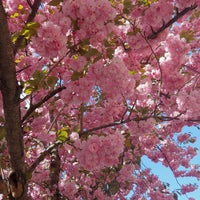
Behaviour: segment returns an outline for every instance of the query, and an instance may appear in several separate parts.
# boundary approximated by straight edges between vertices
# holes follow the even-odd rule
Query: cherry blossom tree
[[[177,200],[179,195],[184,195],[195,190],[197,186],[191,183],[184,185],[179,184],[180,188],[171,192],[163,182],[147,168],[142,170],[141,158],[145,155],[155,163],[160,162],[172,171],[177,181],[182,177],[194,177],[200,180],[200,173],[198,165],[192,165],[190,161],[197,153],[197,149],[190,145],[195,142],[195,137],[182,131],[183,126],[197,126],[200,121],[200,57],[199,53],[200,45],[200,21],[199,0],[25,0],[0,0],[0,88],[1,92],[0,111],[0,166],[1,170],[0,193],[3,199],[19,199],[56,200],[60,199],[77,200],[83,199],[100,200],[125,199],[128,194],[132,200],[142,200],[146,199],[159,200]]]

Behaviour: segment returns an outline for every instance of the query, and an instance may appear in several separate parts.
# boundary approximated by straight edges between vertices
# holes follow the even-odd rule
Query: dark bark
[[[1,26],[0,35],[0,89],[2,94],[3,102],[3,107],[5,120],[6,136],[10,160],[11,167],[16,176],[16,190],[18,186],[18,183],[22,183],[26,191],[26,186],[24,154],[23,137],[23,133],[21,125],[20,100],[20,94],[21,92],[20,87],[17,82],[16,75],[14,58],[13,47],[8,27],[6,14],[3,5],[2,0],[0,0],[0,28]],[[25,199],[25,192],[22,197],[16,199]]]
[[[60,158],[58,152],[58,148],[56,148],[52,150],[51,155],[50,172],[50,191],[52,191],[54,195],[53,196],[51,199],[52,200],[59,200],[61,199],[61,195],[60,194],[58,185],[60,176]]]
[[[59,156],[58,147],[60,146],[56,146],[56,147],[52,149],[51,153],[50,170],[50,183],[49,188],[53,195],[51,198],[51,200],[60,200],[61,198],[61,196],[59,190],[59,185],[60,173],[61,161]],[[57,131],[57,123],[56,119],[58,118],[54,118],[53,111],[54,110],[50,110],[49,112],[50,120],[51,124],[52,122],[52,126],[56,126],[55,127]]]

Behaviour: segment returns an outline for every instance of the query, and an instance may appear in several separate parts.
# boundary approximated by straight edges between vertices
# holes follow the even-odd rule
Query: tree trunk
[[[20,102],[20,97],[21,91],[20,87],[17,82],[16,76],[15,61],[11,39],[8,27],[6,15],[3,5],[2,0],[0,0],[0,28],[1,26],[0,35],[0,89],[2,94],[4,115],[5,119],[6,137],[10,159],[10,162],[12,170],[11,176],[9,178],[10,188],[13,193],[17,198],[10,197],[10,199],[25,199],[26,192],[22,192],[22,197],[17,197],[21,195],[16,193],[20,192],[19,189],[22,190],[23,185],[23,191],[27,190],[25,167],[24,157],[23,134],[21,123]]]
[[[60,200],[61,198],[59,191],[58,182],[59,184],[60,172],[60,158],[58,153],[58,149],[57,148],[59,147],[56,147],[56,148],[52,150],[51,155],[50,172],[50,192],[51,190],[54,194],[52,198],[50,199],[53,200]]]
[[[52,195],[51,200],[60,200],[61,198],[61,196],[59,190],[59,185],[60,173],[61,161],[59,156],[58,147],[57,145],[53,150],[52,148],[51,155],[50,172],[50,191],[53,192],[53,197]],[[51,123],[54,123],[53,111],[52,111],[49,112],[50,118]],[[57,130],[57,127],[56,128]]]

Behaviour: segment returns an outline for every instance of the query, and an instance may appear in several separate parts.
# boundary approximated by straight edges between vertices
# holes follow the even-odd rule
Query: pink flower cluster
[[[81,40],[85,38],[90,38],[90,42],[94,44],[94,45],[98,43],[98,42],[102,42],[106,37],[108,33],[112,32],[114,28],[113,23],[109,23],[109,20],[113,20],[116,14],[115,8],[114,10],[109,2],[109,1],[96,0],[92,1],[88,0],[87,1],[83,0],[75,0],[71,1],[64,1],[63,5],[62,10],[64,17],[69,17],[72,21],[72,25],[75,25],[72,29],[72,31],[75,31],[77,37]]]
[[[63,54],[66,50],[66,38],[61,31],[61,28],[57,25],[50,21],[46,21],[48,22],[43,22],[37,33],[37,36],[32,39],[32,47],[35,49],[37,49],[36,52],[37,53],[41,56],[53,58],[53,57],[62,56]]]
[[[119,155],[123,152],[124,142],[124,138],[122,134],[117,131],[113,134],[112,134],[105,136],[101,136],[93,135],[89,137],[87,141],[77,142],[75,143],[77,148],[81,149],[76,151],[75,155],[76,155],[80,164],[84,169],[93,171],[94,170],[99,170],[105,167],[110,167],[119,163]]]
[[[182,185],[181,192],[183,194],[185,194],[189,192],[192,192],[198,188],[198,186],[196,185],[190,184],[186,184],[188,185]]]
[[[186,125],[196,125],[200,120],[200,93],[199,88],[200,82],[199,75],[200,23],[199,8],[192,9],[174,23],[170,25],[169,20],[179,15],[182,10],[189,7],[195,3],[200,4],[200,0],[151,0],[147,1],[131,0],[126,1],[118,0],[43,0],[33,21],[38,22],[40,26],[24,47],[18,49],[15,59],[18,83],[23,87],[21,107],[22,119],[28,111],[32,112],[23,122],[25,157],[27,168],[36,162],[40,156],[45,154],[45,158],[38,165],[34,171],[30,180],[29,194],[34,199],[46,199],[54,195],[49,189],[51,175],[51,152],[46,152],[47,147],[56,141],[62,128],[66,128],[63,134],[64,144],[57,147],[60,159],[60,172],[58,187],[63,198],[76,200],[85,199],[123,199],[133,189],[132,200],[144,200],[148,199],[165,200],[173,200],[173,194],[168,194],[160,180],[148,170],[142,170],[141,158],[146,155],[154,162],[160,162],[173,171],[175,177],[192,176],[200,179],[199,168],[191,165],[191,160],[197,153],[197,149],[188,144],[196,140],[188,134],[176,133],[182,131],[182,127]],[[22,30],[31,12],[31,3],[38,2],[33,0],[25,1],[3,0],[8,19],[12,40]],[[1,141],[1,162],[7,161],[2,166],[11,167],[7,164],[8,154],[4,137]],[[197,186],[189,184],[182,187],[182,194],[193,191]],[[34,79],[34,71],[46,69],[44,76]],[[0,113],[3,117],[3,100],[0,94]],[[3,127],[6,121],[1,116],[0,123]],[[61,91],[57,92],[62,86],[66,87]],[[51,86],[45,86],[48,81]],[[149,38],[153,34],[156,38]]]

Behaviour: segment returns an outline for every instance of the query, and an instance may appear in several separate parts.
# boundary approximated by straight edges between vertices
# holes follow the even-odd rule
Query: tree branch
[[[37,103],[30,106],[30,107],[27,111],[25,115],[23,117],[21,121],[23,123],[32,113],[35,109],[39,107],[44,103],[54,96],[58,93],[67,88],[65,86],[61,86],[63,87],[60,87],[52,91]]]
[[[36,167],[44,160],[47,155],[51,153],[51,151],[60,145],[63,144],[61,141],[56,141],[56,142],[48,147],[45,151],[40,154],[40,155],[35,161],[29,168],[27,171],[28,174],[32,174]]]
[[[195,10],[193,9],[197,8],[197,5],[195,4],[191,6],[186,8],[180,12],[176,14],[173,18],[161,27],[156,31],[152,31],[154,32],[148,36],[147,35],[147,39],[155,39],[159,34],[170,26],[179,19],[183,16],[190,11]]]
[[[31,12],[28,17],[27,22],[28,23],[33,21],[37,13],[38,9],[41,4],[42,0],[35,0],[32,6],[30,7],[32,8]]]
[[[180,113],[180,114],[174,117],[162,116],[156,116],[153,114],[148,115],[150,116],[142,117],[137,117],[131,118],[129,116],[126,120],[122,120],[106,124],[96,127],[80,132],[80,134],[84,134],[83,135],[91,132],[107,128],[117,126],[133,121],[137,122],[142,121],[144,121],[150,118],[155,118],[160,120],[164,122],[165,121],[172,121],[177,120],[181,120],[183,119],[178,118],[184,113]],[[200,119],[186,119],[188,120],[184,120],[186,122],[200,122]]]
[[[125,120],[122,120],[114,122],[100,126],[96,127],[80,132],[80,134],[84,134],[83,135],[91,132],[107,128],[117,126],[133,121],[144,121],[152,117],[151,114],[150,116],[142,117],[141,118],[137,117],[133,118],[129,118]]]

